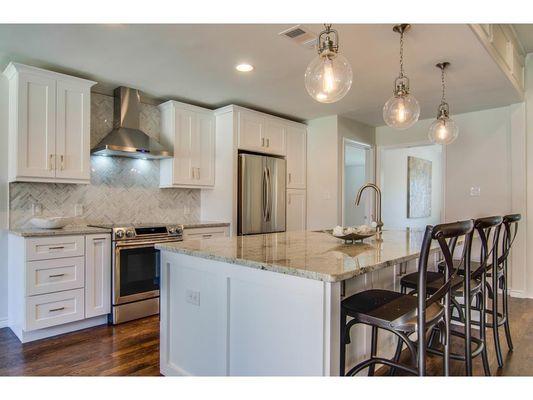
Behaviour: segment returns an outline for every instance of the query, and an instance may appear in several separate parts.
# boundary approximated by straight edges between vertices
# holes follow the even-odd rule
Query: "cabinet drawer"
[[[39,295],[26,298],[26,322],[25,330],[30,331],[49,327],[84,319],[84,289],[75,289],[61,292]]]
[[[193,239],[207,239],[217,237],[225,237],[229,236],[228,226],[224,227],[199,228],[184,229],[184,240]]]
[[[59,237],[48,237],[27,239],[26,244],[26,261],[51,259],[69,257],[84,256],[84,245],[85,241],[83,236],[61,236]]]
[[[84,257],[75,257],[71,258],[65,258],[35,261],[28,262],[26,269],[26,295],[29,296],[79,288],[84,288]]]

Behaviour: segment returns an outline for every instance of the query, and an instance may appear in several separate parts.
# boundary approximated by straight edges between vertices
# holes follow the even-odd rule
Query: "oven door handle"
[[[150,241],[143,242],[127,243],[116,243],[115,246],[118,249],[133,248],[148,247],[152,247],[160,243],[165,243],[182,242],[182,240],[179,240],[173,239],[171,240],[160,240],[156,242]]]

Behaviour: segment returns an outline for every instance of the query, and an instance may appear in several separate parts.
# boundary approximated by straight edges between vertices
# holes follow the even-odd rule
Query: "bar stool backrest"
[[[521,214],[511,214],[503,217],[504,232],[503,236],[502,245],[502,254],[498,261],[498,267],[502,267],[504,262],[507,262],[510,251],[518,232],[518,224],[521,219]]]
[[[476,219],[474,222],[474,227],[480,238],[481,244],[479,260],[480,264],[479,268],[474,271],[470,274],[473,279],[483,275],[498,259],[498,250],[503,217],[499,216],[493,216]],[[467,276],[466,270],[464,275]]]

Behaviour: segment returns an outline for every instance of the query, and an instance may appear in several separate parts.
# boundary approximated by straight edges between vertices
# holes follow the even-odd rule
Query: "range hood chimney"
[[[136,158],[157,159],[168,158],[172,157],[172,153],[164,148],[161,144],[139,129],[140,101],[140,95],[138,90],[125,87],[119,87],[114,90],[114,128],[90,152],[94,155],[118,156]]]

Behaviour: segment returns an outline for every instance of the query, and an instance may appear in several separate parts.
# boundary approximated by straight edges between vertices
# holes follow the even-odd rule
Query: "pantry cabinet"
[[[89,318],[110,313],[111,303],[111,242],[109,234],[93,234],[85,236],[85,318]]]
[[[215,120],[213,111],[174,101],[169,101],[160,105],[161,115],[161,141],[163,145],[173,149],[174,157],[170,159],[164,159],[160,161],[160,187],[175,187],[208,188],[213,186],[215,182]]]
[[[96,82],[11,62],[3,73],[9,79],[9,146],[8,173],[10,182],[20,181],[62,183],[89,183],[90,179],[90,89]]]
[[[306,190],[296,189],[287,189],[286,226],[286,231],[301,231],[306,230]]]
[[[286,142],[287,154],[287,179],[286,177],[287,184],[287,188],[294,189],[306,189],[306,156],[307,130],[302,127],[289,127],[287,130]]]

